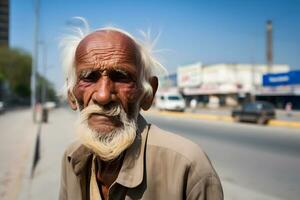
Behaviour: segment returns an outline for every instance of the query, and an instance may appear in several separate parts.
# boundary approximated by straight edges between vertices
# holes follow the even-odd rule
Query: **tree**
[[[10,49],[6,47],[0,47],[0,88],[3,87],[3,82],[7,82],[9,86],[12,97],[13,101],[29,104],[30,100],[30,85],[31,71],[32,59],[30,54],[22,50],[18,49]],[[55,96],[55,92],[54,92],[52,84],[50,82],[40,75],[37,75],[37,88],[41,86],[41,82],[46,82],[47,88],[48,93]],[[2,94],[1,96],[6,96]]]
[[[0,49],[0,73],[3,74],[4,79],[8,81],[10,88],[14,94],[20,97],[25,99],[30,97],[30,86],[31,64],[31,56],[27,53],[21,50],[17,49],[10,49],[3,47],[1,48]]]

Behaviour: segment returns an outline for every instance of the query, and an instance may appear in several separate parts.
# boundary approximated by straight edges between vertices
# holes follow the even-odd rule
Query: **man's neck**
[[[123,162],[124,154],[121,154],[117,159],[110,161],[103,161],[98,157],[96,158],[97,162],[96,167],[96,175],[99,188],[99,189],[106,200],[109,191],[109,187],[114,183],[117,178]]]

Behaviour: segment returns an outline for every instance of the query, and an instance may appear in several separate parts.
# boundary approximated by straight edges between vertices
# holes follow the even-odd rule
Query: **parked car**
[[[239,122],[240,121],[247,121],[254,122],[260,124],[267,124],[270,119],[275,119],[276,114],[275,113],[275,109],[273,105],[271,103],[262,101],[256,101],[254,102],[246,103],[239,108],[232,111],[232,117],[233,117],[235,121]]]
[[[156,107],[161,110],[166,110],[179,111],[183,112],[185,110],[186,106],[184,99],[181,94],[177,93],[167,93],[163,94],[157,95],[156,100]]]
[[[48,101],[44,103],[43,107],[48,110],[51,110],[57,107],[57,104],[53,101]]]
[[[3,113],[5,109],[4,106],[4,104],[1,100],[0,103],[0,113]]]

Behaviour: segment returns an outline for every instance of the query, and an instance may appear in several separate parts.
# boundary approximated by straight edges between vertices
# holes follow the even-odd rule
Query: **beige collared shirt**
[[[90,200],[102,200],[99,189],[97,182],[96,173],[96,167],[95,165],[96,157],[94,154],[92,161],[91,173],[90,184],[90,192],[89,190],[90,196]]]
[[[145,199],[149,200],[170,199],[174,200],[189,199],[216,200],[223,199],[223,193],[221,184],[219,178],[206,155],[199,146],[186,139],[171,133],[164,131],[153,125],[148,125],[144,119],[140,116],[138,121],[139,127],[137,133],[137,137],[133,144],[127,149],[121,169],[116,180],[109,189],[109,199]],[[101,199],[96,180],[94,169],[92,164],[93,157],[91,152],[81,144],[75,142],[66,152],[62,164],[62,173],[60,195],[60,200],[88,200]]]

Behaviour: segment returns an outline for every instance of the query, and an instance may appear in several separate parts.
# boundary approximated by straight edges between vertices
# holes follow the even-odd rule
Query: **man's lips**
[[[88,120],[90,125],[104,125],[115,126],[117,127],[121,125],[121,123],[118,116],[108,116],[100,114],[94,113],[90,115]]]

